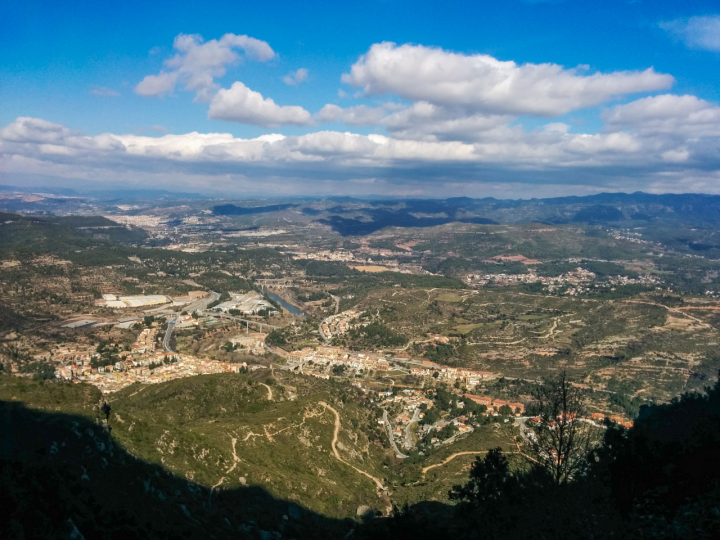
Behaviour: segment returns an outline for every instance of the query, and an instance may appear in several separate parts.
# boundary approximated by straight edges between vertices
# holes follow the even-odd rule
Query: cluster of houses
[[[156,343],[158,331],[157,328],[144,328],[131,346],[131,352],[133,355],[140,354],[151,354],[155,352],[156,348]]]
[[[324,339],[328,340],[337,335],[341,335],[347,332],[350,328],[350,321],[356,318],[359,314],[359,312],[351,310],[327,317],[321,324],[321,331]]]
[[[632,285],[655,286],[661,284],[661,280],[659,278],[649,275],[641,275],[636,278],[632,278],[625,276],[609,276],[606,281],[596,284],[595,287],[601,287],[610,288],[610,290],[615,290],[615,287],[620,286]],[[579,286],[577,287],[570,287],[564,293],[570,296],[577,296],[592,290],[586,287]]]
[[[355,260],[354,254],[350,251],[340,250],[320,250],[315,252],[297,252],[292,258],[296,260],[307,260],[330,261],[337,261],[346,262]]]
[[[93,355],[95,354],[96,346],[83,344],[61,344],[48,352],[33,356],[33,359],[39,361],[51,361],[62,364],[81,363],[85,363],[89,364]]]
[[[384,371],[388,370],[390,366],[389,361],[384,357],[379,355],[363,353],[354,353],[343,348],[330,346],[319,346],[315,349],[307,348],[290,352],[288,358],[289,363],[302,368],[307,365],[333,367],[331,366],[341,365],[348,369],[352,369],[357,371],[370,369]],[[323,378],[329,378],[323,373]]]
[[[498,374],[491,372],[452,367],[442,365],[426,360],[422,360],[420,366],[410,366],[410,374],[415,376],[424,377],[432,376],[433,378],[437,372],[437,378],[455,381],[459,380],[470,386],[475,386],[481,382],[496,378]]]
[[[421,406],[425,404],[425,410],[434,407],[434,401],[428,397],[424,391],[413,389],[404,389],[394,396],[393,392],[380,392],[379,396],[382,400],[378,403],[381,408],[390,405],[401,405],[401,412],[392,420],[391,429],[392,436],[400,441],[401,445],[408,449],[412,449],[416,445],[407,432],[409,425],[425,418],[425,413],[421,412]],[[470,421],[473,415],[471,412],[466,415],[462,415],[452,418],[444,418],[432,424],[426,424],[420,427],[420,432],[424,435],[435,432],[440,432],[449,425],[455,426],[455,435],[448,439],[442,440],[437,435],[430,439],[431,444],[438,445],[450,442],[458,436],[471,433],[474,429]],[[464,405],[462,401],[457,401],[459,409]],[[385,420],[379,420],[379,424],[384,424]]]
[[[465,281],[472,286],[482,286],[490,283],[501,286],[509,286],[523,284],[539,283],[546,287],[549,293],[569,286],[565,291],[566,295],[575,296],[588,292],[587,285],[596,281],[596,274],[581,267],[577,267],[576,269],[560,275],[551,277],[547,276],[538,276],[535,270],[531,268],[528,273],[520,274],[493,273],[469,274],[465,276]],[[625,276],[611,276],[601,283],[609,287],[638,284],[649,286],[659,284],[660,280],[656,277],[649,275],[642,275],[636,278],[632,278]],[[519,256],[498,256],[491,258],[496,261],[511,262],[521,262],[527,265],[533,265],[541,263],[533,259],[529,259]]]
[[[362,370],[389,371],[391,361],[404,364],[411,375],[419,377],[432,377],[442,380],[455,382],[459,381],[469,386],[475,386],[485,381],[497,378],[498,374],[493,372],[446,366],[426,360],[414,360],[407,355],[390,358],[378,354],[353,352],[341,347],[333,346],[319,346],[315,349],[308,347],[290,352],[287,357],[291,369],[299,368],[298,371],[325,379],[329,379],[329,369],[335,366],[342,366],[357,373]],[[316,369],[308,371],[308,365]]]
[[[464,394],[464,397],[471,400],[479,405],[483,405],[487,407],[489,414],[494,415],[504,406],[508,406],[514,415],[519,416],[526,410],[524,404],[517,402],[511,402],[486,396],[480,396],[469,394]]]
[[[566,425],[575,421],[580,421],[589,422],[597,425],[601,425],[605,423],[606,419],[628,429],[634,426],[634,421],[618,416],[612,415],[608,415],[604,413],[591,413],[590,415],[584,416],[578,416],[574,414],[569,414],[565,416],[559,415],[554,419],[548,422],[547,424],[552,430],[556,425],[558,423],[562,423],[565,418]],[[535,416],[528,419],[533,424],[539,425],[542,421],[541,416]]]
[[[219,373],[236,373],[244,368],[252,371],[264,367],[259,365],[248,365],[244,363],[231,363],[199,359],[193,356],[170,353],[163,353],[137,360],[122,360],[113,365],[96,368],[73,365],[60,368],[56,373],[59,377],[76,382],[82,381],[95,386],[105,393],[110,393],[118,391],[135,383],[154,384],[197,375]]]

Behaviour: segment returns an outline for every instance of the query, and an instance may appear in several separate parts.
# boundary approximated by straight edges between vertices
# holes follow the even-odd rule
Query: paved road
[[[220,294],[214,291],[210,291],[210,296],[203,298],[197,300],[191,303],[184,307],[184,311],[191,313],[195,311],[201,311],[207,308],[208,305],[220,299]]]
[[[177,315],[176,315],[169,319],[168,320],[168,325],[163,342],[163,347],[166,352],[171,353],[175,353],[170,346],[171,337],[174,327],[177,321]]]
[[[408,457],[399,450],[396,444],[393,433],[392,426],[388,417],[387,411],[383,409],[383,419],[388,435],[391,445],[397,457],[403,459]]]
[[[405,429],[405,448],[413,448],[415,445],[412,435],[412,426],[419,421],[420,408],[416,408],[414,412],[413,416],[408,424]]]

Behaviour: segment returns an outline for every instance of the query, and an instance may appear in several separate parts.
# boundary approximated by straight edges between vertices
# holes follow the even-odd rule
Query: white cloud
[[[469,142],[480,142],[490,138],[496,141],[507,138],[508,134],[515,130],[506,125],[514,118],[507,116],[491,115],[466,114],[461,110],[437,106],[430,103],[421,101],[414,104],[410,107],[390,114],[382,120],[382,124],[395,137],[403,139],[426,140],[459,140]]]
[[[316,114],[316,118],[322,122],[342,122],[349,125],[379,125],[388,112],[384,107],[371,107],[364,105],[343,108],[334,104],[327,104]]]
[[[712,16],[699,16],[660,23],[660,27],[684,42],[687,46],[691,48],[717,52],[720,51],[720,15]]]
[[[90,94],[107,97],[115,97],[120,96],[118,92],[112,89],[106,87],[98,86],[94,86],[89,92]]]
[[[630,128],[643,134],[660,134],[679,135],[691,138],[720,136],[720,106],[690,95],[679,96],[675,95],[662,95],[640,99],[624,105],[617,106],[603,113],[602,117],[610,131]]]
[[[107,134],[89,136],[72,131],[61,125],[34,118],[19,118],[0,131],[0,154],[8,157],[17,156],[53,163],[110,169],[120,167],[150,170],[167,170],[171,166],[188,171],[198,167],[206,174],[221,174],[241,164],[267,168],[302,167],[310,174],[360,176],[357,169],[394,170],[396,174],[412,176],[412,170],[428,174],[428,166],[439,166],[437,174],[443,175],[455,165],[462,165],[471,176],[486,167],[509,171],[566,171],[570,176],[583,169],[606,170],[622,167],[644,173],[682,160],[689,166],[720,168],[718,139],[676,141],[672,138],[659,140],[624,132],[601,134],[571,134],[565,125],[550,124],[544,129],[527,132],[518,127],[497,129],[498,135],[481,142],[402,140],[386,136],[322,131],[299,136],[267,135],[252,139],[240,139],[224,133],[192,133],[155,137]]]
[[[416,102],[423,101],[439,106],[461,108],[470,113],[481,113],[495,115],[515,115],[558,116],[574,110],[600,104],[620,95],[670,88],[674,81],[673,76],[657,73],[651,68],[641,71],[628,71],[587,75],[584,69],[566,69],[556,64],[517,64],[511,61],[500,61],[488,55],[466,55],[418,45],[401,45],[385,42],[373,45],[351,68],[350,73],[343,75],[343,82],[363,88],[364,95],[393,94]]]
[[[363,105],[342,108],[334,104],[327,104],[315,115],[320,122],[342,122],[348,125],[371,125],[384,126],[393,137],[403,139],[433,141],[444,140],[477,141],[487,136],[487,132],[505,126],[512,118],[507,116],[467,115],[462,110],[450,109],[421,101],[408,106],[390,102],[374,107]],[[499,133],[495,132],[493,136],[497,137]]]
[[[209,111],[208,118],[233,121],[258,125],[266,127],[274,127],[287,124],[302,125],[308,125],[312,124],[311,114],[300,106],[279,106],[270,98],[265,98],[258,92],[251,90],[239,81],[234,83],[230,89],[221,89],[211,101]]]
[[[296,86],[303,82],[307,79],[308,75],[308,70],[305,68],[300,68],[294,72],[290,73],[283,78],[283,82],[288,85]]]
[[[209,101],[218,87],[214,80],[225,75],[227,66],[236,64],[243,58],[236,50],[241,49],[245,57],[260,61],[268,61],[276,55],[268,43],[248,36],[228,33],[218,40],[204,41],[201,35],[179,34],[172,43],[177,54],[164,62],[165,69],[157,75],[147,75],[135,88],[135,92],[144,96],[161,97],[172,92],[178,83],[184,85],[185,89],[196,93],[196,99],[200,101]]]
[[[179,72],[162,72],[157,75],[148,75],[135,87],[134,91],[141,96],[156,97],[161,97],[173,91],[178,80]]]

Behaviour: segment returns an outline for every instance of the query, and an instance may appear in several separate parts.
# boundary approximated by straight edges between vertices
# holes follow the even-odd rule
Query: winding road
[[[415,443],[412,437],[412,431],[411,429],[414,424],[418,422],[419,419],[420,409],[416,408],[414,412],[413,416],[406,426],[405,431],[405,447],[410,449],[414,447]]]
[[[386,428],[391,445],[395,453],[398,458],[403,459],[407,458],[408,456],[404,454],[399,450],[395,441],[393,433],[392,426],[389,419],[387,411],[383,408],[383,421]]]
[[[171,319],[168,320],[168,325],[163,341],[163,347],[166,352],[171,353],[176,352],[171,348],[170,343],[174,327],[178,319],[177,315],[173,315]]]

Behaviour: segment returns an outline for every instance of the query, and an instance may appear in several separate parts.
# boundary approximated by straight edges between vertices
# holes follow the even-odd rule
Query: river
[[[307,316],[304,312],[295,306],[288,303],[278,295],[270,291],[266,291],[266,293],[271,299],[275,301],[294,316]]]

